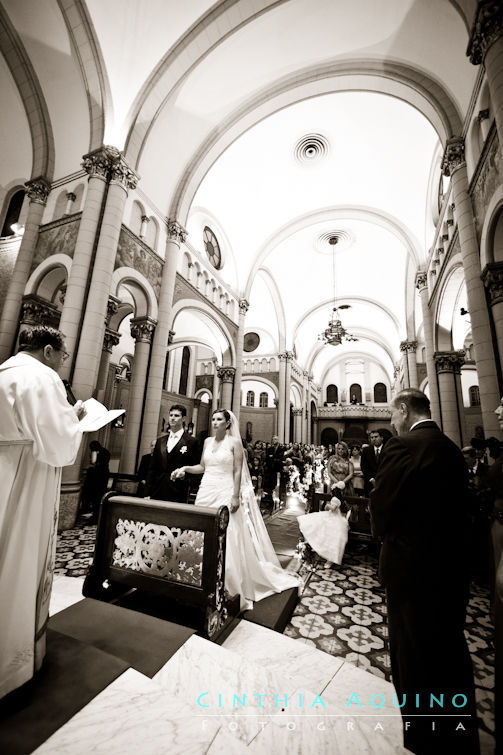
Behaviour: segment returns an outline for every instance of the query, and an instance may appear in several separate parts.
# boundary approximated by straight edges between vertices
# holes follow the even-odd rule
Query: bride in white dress
[[[231,411],[217,409],[212,416],[213,436],[205,440],[201,461],[198,465],[181,467],[172,473],[172,479],[181,478],[186,474],[204,474],[196,498],[195,505],[210,507],[229,506],[230,518],[227,530],[226,546],[225,587],[231,595],[240,594],[240,610],[252,609],[252,603],[271,595],[300,585],[297,577],[283,570],[275,553],[258,507],[243,449],[237,420]]]

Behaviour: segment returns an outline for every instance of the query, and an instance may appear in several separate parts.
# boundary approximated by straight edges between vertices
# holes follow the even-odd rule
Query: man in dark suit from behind
[[[392,423],[399,434],[385,444],[370,499],[370,508],[373,534],[383,539],[379,567],[380,578],[386,588],[392,679],[396,689],[398,703],[406,701],[401,710],[404,727],[404,745],[414,753],[479,753],[472,664],[464,635],[465,611],[469,593],[469,524],[468,471],[461,451],[431,420],[429,399],[418,389],[408,389],[399,393],[392,402]],[[431,702],[430,694],[443,701],[443,707]]]
[[[182,465],[190,466],[198,464],[200,460],[200,450],[198,441],[191,435],[184,430],[183,421],[187,411],[182,404],[176,404],[170,407],[168,424],[170,429],[169,433],[161,435],[156,442],[148,472],[145,489],[145,496],[154,499],[184,503],[188,503],[189,483],[188,476],[184,479],[171,480],[171,473]]]
[[[364,490],[365,496],[369,496],[370,492],[373,488],[376,475],[380,460],[380,455],[383,448],[384,440],[380,430],[376,429],[371,431],[369,435],[370,444],[361,450],[361,469],[364,479]]]

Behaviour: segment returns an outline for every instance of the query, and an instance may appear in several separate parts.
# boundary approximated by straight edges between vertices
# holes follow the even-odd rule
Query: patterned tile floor
[[[335,656],[339,656],[369,672],[391,681],[390,662],[387,640],[386,609],[384,591],[376,580],[377,562],[372,546],[349,539],[342,566],[325,569],[322,561],[314,564],[300,600],[284,633],[289,636]],[[482,754],[489,755],[494,751],[494,671],[493,626],[490,613],[489,594],[487,588],[474,584],[468,610],[466,634],[474,666]],[[81,519],[75,528],[58,534],[55,573],[75,577],[85,575],[93,556],[96,527]]]

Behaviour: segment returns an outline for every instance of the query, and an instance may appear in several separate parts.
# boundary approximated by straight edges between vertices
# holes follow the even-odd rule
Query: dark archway
[[[331,384],[327,386],[326,395],[326,399],[327,403],[337,403],[338,401],[338,389],[336,385],[332,384]]]
[[[331,427],[327,427],[322,430],[320,440],[320,444],[326,447],[331,444],[336,445],[339,439],[338,433],[336,429]]]

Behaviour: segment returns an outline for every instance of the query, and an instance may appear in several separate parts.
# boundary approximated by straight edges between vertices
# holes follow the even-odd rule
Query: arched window
[[[246,406],[253,407],[254,407],[255,400],[255,396],[254,391],[250,390],[248,390],[246,396]]]
[[[387,403],[387,389],[385,384],[381,383],[376,383],[374,387],[374,403]]]
[[[338,401],[338,389],[336,385],[332,384],[331,384],[327,386],[327,391],[326,393],[327,397],[326,399],[328,404],[333,403],[337,403]]]
[[[179,393],[183,395],[187,395],[187,389],[188,379],[190,360],[190,350],[188,346],[183,346],[181,369],[180,374]]]
[[[351,384],[349,394],[350,403],[362,403],[362,390],[360,384]]]
[[[267,408],[268,406],[268,393],[266,392],[261,392],[260,395],[259,400],[259,404],[260,408]]]
[[[480,393],[478,385],[474,385],[469,388],[469,395],[470,407],[480,406]]]
[[[16,232],[10,227],[14,224],[18,222],[24,200],[25,192],[22,188],[13,194],[10,200],[1,234],[1,237],[5,237],[13,235]]]

